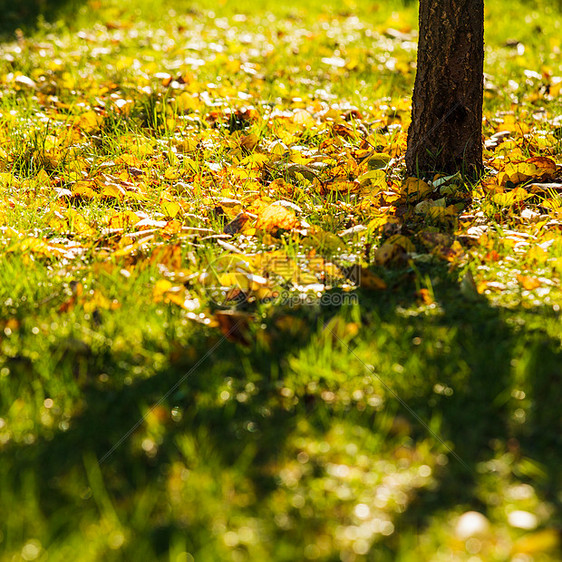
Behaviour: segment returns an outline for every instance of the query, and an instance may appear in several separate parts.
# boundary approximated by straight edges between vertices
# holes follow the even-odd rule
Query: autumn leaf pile
[[[131,22],[107,21],[93,29],[59,39],[48,33],[40,43],[21,35],[16,43],[4,44],[2,133],[0,145],[4,255],[22,254],[30,261],[45,260],[74,279],[93,271],[117,269],[125,274],[149,264],[160,267],[161,277],[154,286],[155,299],[173,302],[189,310],[206,310],[200,297],[209,260],[239,257],[215,280],[228,293],[243,291],[244,300],[263,300],[279,293],[268,264],[286,262],[292,273],[276,280],[289,290],[330,289],[322,276],[327,269],[350,265],[386,267],[432,256],[459,264],[471,263],[470,254],[494,256],[517,247],[540,272],[536,276],[520,275],[525,291],[533,284],[548,292],[560,273],[558,138],[557,125],[550,112],[539,106],[533,114],[514,105],[508,111],[486,118],[488,173],[480,184],[468,187],[460,177],[435,177],[431,183],[404,177],[403,164],[410,105],[407,98],[357,105],[337,99],[326,84],[370,72],[412,73],[412,34],[383,28],[376,36],[375,47],[363,56],[354,43],[371,30],[354,17],[333,23],[349,44],[329,53],[326,45],[314,45],[323,56],[308,79],[293,72],[283,59],[304,66],[319,29],[304,30],[281,21],[270,31],[255,33],[245,15],[235,20],[205,18],[205,26],[193,18],[175,26],[172,35],[139,31]],[[326,257],[316,279],[304,284],[295,283],[295,258],[300,265],[317,256]],[[529,73],[529,80],[542,81],[537,97],[553,99],[561,79]],[[350,291],[357,287],[341,270],[332,281]],[[478,273],[478,292],[487,290],[489,279]],[[383,59],[387,47],[397,50],[402,58]],[[246,259],[247,269],[235,273],[238,261]]]

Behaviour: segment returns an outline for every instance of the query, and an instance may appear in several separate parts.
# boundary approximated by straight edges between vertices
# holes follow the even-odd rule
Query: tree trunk
[[[417,70],[413,97],[412,120],[408,133],[406,160],[408,174],[416,176],[440,172],[453,173],[459,170],[473,177],[482,171],[482,112],[483,90],[484,34],[484,0],[420,0],[419,31]]]

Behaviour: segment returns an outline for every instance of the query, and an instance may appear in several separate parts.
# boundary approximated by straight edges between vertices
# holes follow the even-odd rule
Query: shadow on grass
[[[196,553],[216,539],[216,531],[202,523],[205,516],[193,514],[188,522],[157,513],[166,507],[151,498],[145,507],[136,507],[143,490],[169,477],[178,459],[190,466],[207,467],[214,493],[229,479],[232,466],[244,473],[236,488],[246,479],[255,487],[256,496],[247,509],[253,516],[264,515],[263,501],[278,488],[277,475],[271,469],[301,418],[308,418],[323,432],[329,423],[348,416],[366,428],[373,428],[373,413],[339,411],[319,413],[327,405],[308,402],[304,394],[297,405],[287,409],[279,399],[279,383],[286,378],[290,359],[310,343],[310,336],[274,337],[271,343],[245,349],[224,340],[162,404],[168,413],[177,404],[183,413],[183,418],[155,420],[151,437],[149,420],[127,437],[99,467],[102,479],[95,488],[96,459],[101,459],[131,430],[150,406],[159,402],[195,364],[187,346],[166,369],[151,378],[108,390],[92,383],[83,388],[84,411],[73,419],[68,430],[57,432],[52,440],[40,439],[30,445],[8,445],[4,450],[3,490],[11,489],[16,499],[34,478],[42,484],[37,490],[37,509],[54,529],[49,540],[53,543],[76,529],[89,512],[93,521],[98,513],[109,518],[106,493],[121,518],[136,519],[137,536],[126,547],[126,556],[135,557],[143,553],[154,559],[165,558],[175,535],[184,534],[188,549]],[[413,290],[362,295],[360,303],[365,342],[375,338],[381,321],[401,332],[414,334],[425,342],[418,350],[403,348],[405,362],[410,354],[418,354],[429,380],[435,375],[455,390],[452,396],[436,395],[432,383],[408,389],[408,376],[400,396],[423,419],[440,418],[440,438],[448,442],[463,463],[450,456],[448,464],[438,475],[437,488],[422,492],[396,522],[396,533],[372,548],[378,559],[396,559],[402,533],[411,533],[424,528],[434,515],[456,506],[486,512],[486,499],[476,491],[480,463],[492,459],[499,448],[511,453],[514,462],[526,456],[541,465],[544,475],[537,491],[557,509],[553,519],[560,518],[559,490],[562,456],[559,406],[562,398],[561,343],[549,338],[540,323],[550,312],[542,309],[510,310],[493,307],[485,300],[468,301],[443,267],[432,272],[441,279],[434,288],[443,313],[430,316],[405,316],[400,309],[413,304]],[[528,403],[526,423],[515,423],[512,418],[518,406],[513,390],[525,391]],[[305,311],[304,318],[310,324],[326,325],[337,311]],[[233,381],[232,393],[247,393],[244,399],[220,401],[226,376]],[[415,419],[411,419],[413,442],[432,437]],[[220,338],[213,336],[196,344],[199,358]],[[256,387],[254,392],[245,391],[248,381]],[[410,415],[394,405],[402,417]],[[4,532],[5,540],[14,540],[9,532]],[[439,333],[451,336],[440,341]],[[519,475],[521,481],[533,478]],[[165,415],[157,409],[154,416]],[[202,513],[209,507],[199,506]]]
[[[455,393],[445,399],[430,394],[414,397],[408,402],[422,418],[429,419],[436,415],[441,419],[441,436],[461,460],[449,456],[449,461],[439,480],[436,488],[422,491],[396,524],[396,533],[386,542],[392,560],[400,547],[399,539],[402,532],[419,532],[432,523],[432,518],[455,508],[460,513],[467,510],[478,510],[490,517],[490,510],[498,501],[491,496],[503,488],[522,482],[532,484],[540,499],[548,502],[555,509],[548,526],[561,524],[562,507],[558,491],[562,483],[559,467],[562,462],[562,422],[559,406],[562,400],[562,351],[559,340],[549,337],[543,322],[560,320],[558,314],[550,307],[529,308],[518,306],[510,309],[492,306],[485,298],[468,302],[457,285],[446,281],[435,292],[444,313],[434,321],[454,334],[452,345],[436,354],[434,361],[445,374],[452,363],[464,368],[468,375],[461,384],[451,384]],[[494,470],[485,461],[504,458],[509,475],[493,474]],[[481,479],[485,473],[498,481],[505,478],[495,491],[487,490]]]
[[[52,439],[40,438],[31,445],[9,445],[4,451],[10,462],[0,466],[0,475],[6,477],[0,489],[14,494],[14,499],[27,488],[37,492],[39,512],[59,531],[50,539],[56,542],[59,533],[70,535],[77,522],[104,515],[98,494],[106,494],[87,476],[97,471],[97,460],[106,459],[99,466],[110,501],[126,518],[132,515],[128,507],[137,493],[163,479],[173,463],[180,458],[189,466],[208,463],[208,470],[219,482],[224,472],[245,458],[246,474],[263,494],[274,489],[274,475],[264,475],[262,468],[282,451],[285,439],[293,431],[299,417],[281,407],[274,400],[277,378],[272,363],[282,367],[285,358],[307,342],[296,338],[283,341],[283,352],[274,360],[259,347],[248,350],[212,334],[196,345],[199,365],[186,357],[193,356],[193,342],[178,355],[170,366],[153,377],[120,388],[102,389],[93,384],[86,384],[81,397],[86,408],[73,419],[68,431],[58,431]],[[186,533],[185,527],[176,521],[157,523],[150,521],[150,509],[143,514],[142,531],[130,544],[130,555],[147,559],[167,558],[170,541],[178,532]],[[161,403],[168,413],[174,406],[180,406],[184,416],[175,423],[170,418],[158,426],[165,432],[157,437],[158,455],[152,459],[138,439],[150,424],[150,412],[138,431],[132,431],[151,407],[160,402],[165,394],[169,397]],[[218,399],[226,377],[242,384],[237,392],[242,392],[251,378],[259,392],[247,400],[232,400],[226,405]],[[186,546],[199,551],[212,537],[212,529],[199,529]],[[8,520],[2,534],[7,552],[18,548],[20,537],[12,535]],[[195,448],[191,453],[179,452],[177,440],[186,435],[195,439]],[[81,500],[67,488],[69,484],[86,490],[95,489]],[[10,498],[0,490],[0,504],[11,504]],[[248,422],[258,422],[260,431],[248,431]],[[87,373],[94,382],[100,372]],[[162,410],[156,407],[153,414],[158,417]],[[207,354],[208,349],[216,345],[215,352]]]
[[[16,0],[12,1],[8,0],[2,10],[2,15],[0,18],[0,39],[12,38],[14,33],[17,29],[21,29],[25,32],[30,32],[35,28],[40,17],[46,21],[51,22],[63,13],[69,14],[77,10],[84,0]]]

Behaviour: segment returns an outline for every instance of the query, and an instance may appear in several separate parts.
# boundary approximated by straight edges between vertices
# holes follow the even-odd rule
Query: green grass
[[[465,185],[458,178],[431,192],[431,204],[444,200],[449,215],[417,207],[417,193],[402,194],[403,153],[415,67],[416,5],[389,2],[277,3],[142,0],[127,8],[118,2],[22,4],[4,20],[0,59],[0,455],[0,560],[148,560],[213,562],[217,560],[403,560],[560,560],[562,431],[560,411],[562,366],[560,193],[540,191],[518,202],[507,201],[512,185],[498,186],[497,178],[511,154],[522,160],[541,155],[560,163],[560,104],[555,77],[562,76],[558,14],[549,3],[488,2],[485,131],[488,140],[512,113],[529,131],[512,130],[511,143],[486,151],[487,176],[477,185]],[[258,226],[266,205],[280,198],[298,206],[298,225],[280,231]],[[226,290],[245,288],[250,298],[223,312],[205,284],[209,271],[217,272]],[[392,156],[391,165],[362,192],[347,184],[369,171],[364,159],[374,150]],[[359,288],[340,277],[330,289],[317,286],[335,272],[321,258],[362,273]],[[468,510],[484,514],[488,525],[467,536],[459,526]],[[399,233],[408,252],[395,247],[391,259],[383,252]],[[248,223],[238,232],[231,223],[243,211]],[[271,298],[271,288],[285,291],[286,304]]]

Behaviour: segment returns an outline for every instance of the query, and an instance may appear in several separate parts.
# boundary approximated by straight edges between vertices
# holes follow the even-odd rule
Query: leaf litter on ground
[[[33,315],[57,315],[59,324],[84,314],[98,322],[127,308],[128,288],[142,285],[136,305],[178,315],[214,339],[223,334],[231,344],[270,349],[276,339],[307,333],[306,322],[291,313],[294,303],[317,302],[335,290],[382,300],[388,293],[411,292],[421,310],[435,310],[439,301],[418,270],[443,265],[459,279],[460,293],[470,304],[485,298],[499,306],[544,306],[560,311],[562,265],[562,211],[559,100],[562,70],[553,56],[531,71],[520,53],[523,43],[490,46],[484,121],[486,175],[476,184],[467,184],[460,175],[420,179],[404,177],[404,160],[410,109],[409,93],[415,70],[416,33],[401,15],[322,13],[322,17],[237,14],[219,17],[209,11],[177,15],[155,26],[125,10],[103,10],[100,3],[88,3],[99,21],[79,29],[44,27],[36,33],[0,44],[0,166],[1,260],[21,262],[26,270],[49,273]],[[391,454],[403,469],[394,480],[370,481],[382,473],[373,455],[355,468],[338,435],[346,435],[352,445],[361,438],[344,425],[331,427],[320,446],[304,422],[289,445],[296,460],[283,459],[266,467],[279,478],[276,523],[281,530],[291,528],[290,510],[320,501],[323,490],[338,490],[344,506],[340,519],[323,522],[322,532],[307,536],[309,559],[343,552],[351,561],[395,530],[393,521],[413,500],[417,489],[429,486],[443,456],[438,446],[421,441],[413,448],[397,447]],[[520,538],[479,539],[484,553],[496,548],[514,554],[548,550],[554,544],[548,529]],[[351,397],[335,387],[319,391],[320,401],[335,409],[353,402],[359,408],[381,408],[381,397],[371,388]],[[139,447],[151,459],[166,419],[149,419]],[[25,291],[2,320],[4,335],[17,333],[23,324],[19,310],[34,292]],[[330,346],[354,337],[358,322],[335,323],[324,331]],[[251,521],[223,535],[227,550],[252,541]],[[360,480],[372,490],[355,507],[344,502]],[[282,385],[278,402],[288,411],[295,407],[295,389]],[[85,357],[91,352],[69,337],[60,349]],[[502,66],[509,59],[521,78],[504,83]],[[26,438],[26,431],[2,434],[2,443]],[[395,421],[390,433],[408,435],[412,429]],[[11,424],[24,406],[17,402],[6,418]],[[170,485],[181,487],[182,477],[171,467]],[[4,352],[22,369],[18,356],[6,342]],[[238,389],[235,399],[242,405],[252,390]],[[2,300],[13,303],[15,298],[6,282]],[[180,520],[191,506],[172,505]],[[561,44],[554,37],[548,54],[555,55]],[[316,393],[309,388],[300,395],[316,401]],[[317,467],[325,467],[320,483],[313,475]],[[463,542],[448,545],[455,553],[465,548]],[[225,388],[219,396],[231,396],[235,390]]]

